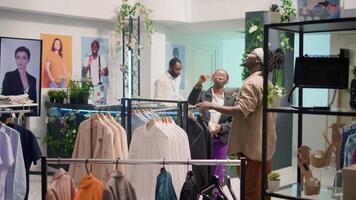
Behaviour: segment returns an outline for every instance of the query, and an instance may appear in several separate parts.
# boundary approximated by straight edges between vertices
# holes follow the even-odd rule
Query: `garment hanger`
[[[206,193],[210,191],[212,190],[210,189],[216,188],[222,196],[222,199],[224,200],[228,200],[227,196],[226,195],[223,191],[220,185],[219,184],[219,177],[216,175],[215,174],[212,178],[212,184],[209,185],[203,188],[199,191],[199,195],[200,194],[205,197],[209,199],[213,199],[207,194]],[[221,199],[218,195],[217,199]]]
[[[136,110],[136,113],[135,113],[137,117],[138,117],[145,122],[146,122],[150,119],[148,119],[142,114],[142,110]]]
[[[5,120],[4,124],[12,126],[15,124],[15,120],[13,119],[16,119],[16,114],[10,111],[14,111],[10,108],[4,108],[6,109],[2,109],[2,110],[11,112],[9,117]]]
[[[88,163],[89,162],[88,159],[86,159],[85,164],[85,168],[88,176],[89,174],[90,176],[91,170],[89,172]]]
[[[230,176],[227,176],[226,179],[227,181],[226,182],[227,188],[228,186],[229,192],[230,192],[233,199],[233,200],[237,200],[237,198],[233,190],[232,191],[231,180]]]
[[[118,168],[120,157],[118,157],[116,161],[115,169],[118,170]]]
[[[165,164],[166,158],[164,158],[163,161],[163,165],[162,169],[165,169]]]
[[[189,167],[189,157],[187,160],[187,174],[190,172]]]
[[[157,117],[156,113],[153,112],[149,109],[148,108],[145,112],[145,116],[149,119],[153,119]]]
[[[151,119],[147,121],[146,126],[149,130],[152,126],[154,126],[156,122],[156,119]]]

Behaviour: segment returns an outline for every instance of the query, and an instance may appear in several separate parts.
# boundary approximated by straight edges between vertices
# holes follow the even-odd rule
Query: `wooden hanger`
[[[148,120],[148,122],[146,123],[146,127],[149,129],[153,127],[155,125],[156,121],[155,120],[157,119],[152,119]]]

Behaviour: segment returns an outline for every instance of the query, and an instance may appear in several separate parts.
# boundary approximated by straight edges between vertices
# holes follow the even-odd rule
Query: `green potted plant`
[[[284,95],[285,97],[285,93],[284,88],[277,85],[275,85],[272,83],[268,83],[268,95],[267,100],[269,108],[270,107],[279,107],[281,104],[281,100]]]
[[[280,19],[282,23],[293,21],[295,20],[296,14],[296,10],[293,6],[293,4],[292,0],[281,0],[282,2],[281,10],[281,14]]]
[[[88,104],[88,100],[90,96],[92,89],[92,85],[90,80],[85,80],[81,81],[70,81],[69,85],[68,86],[70,102],[72,104]]]
[[[293,48],[290,43],[289,37],[285,34],[287,33],[282,32],[280,35],[280,45],[282,49],[286,51],[293,50]]]
[[[279,23],[280,21],[280,10],[278,5],[276,4],[271,4],[270,8],[269,9],[268,15],[269,21],[269,23]]]
[[[55,100],[57,104],[58,103],[62,104],[64,103],[64,99],[68,98],[67,97],[67,92],[63,90],[58,90],[57,89],[56,94],[57,92]]]
[[[50,89],[49,91],[48,89],[47,95],[48,93],[49,101],[52,103],[54,103],[56,98],[57,92],[56,94],[56,90],[54,90]]]
[[[68,85],[69,95],[70,103],[73,104],[80,104],[80,86],[78,82],[74,81],[70,81]]]
[[[272,171],[272,172],[268,174],[268,184],[269,192],[275,192],[279,190],[280,184],[280,174],[274,171]]]
[[[85,80],[81,81],[81,86],[80,93],[81,99],[84,104],[88,104],[88,100],[91,94],[92,88],[92,82],[89,80]]]

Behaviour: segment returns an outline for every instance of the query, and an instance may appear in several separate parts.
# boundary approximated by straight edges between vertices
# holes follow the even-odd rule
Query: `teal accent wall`
[[[244,52],[245,42],[245,38],[243,37],[238,37],[240,38],[225,39],[222,41],[223,45],[223,52],[222,56],[223,56],[222,60],[224,69],[228,71],[230,78],[229,82],[227,86],[230,87],[241,87],[242,85],[242,81],[241,74],[243,70],[243,67],[239,65],[243,64],[242,63],[242,56]]]

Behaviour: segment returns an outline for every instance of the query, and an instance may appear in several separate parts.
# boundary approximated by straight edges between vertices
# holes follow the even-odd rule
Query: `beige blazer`
[[[116,127],[118,128],[119,132],[120,139],[121,143],[123,158],[123,159],[127,159],[128,157],[128,150],[127,135],[125,129],[117,122],[113,119],[111,119]]]
[[[76,194],[76,189],[75,184],[73,180],[70,176],[65,174],[65,170],[61,168],[54,174],[54,175],[51,183],[48,188],[46,196],[46,200],[73,200]]]
[[[114,154],[113,132],[111,130],[102,120],[98,119],[89,118],[81,123],[78,130],[75,146],[73,151],[72,158],[79,158],[86,159],[84,158],[107,159],[115,159]],[[111,173],[114,169],[115,165],[97,165],[93,164],[92,167],[88,166],[89,169],[92,169],[92,174],[100,180],[106,182]],[[87,175],[84,162],[80,164],[71,164],[69,169],[69,173],[73,178],[76,184],[79,185],[80,181],[83,177]]]
[[[122,146],[122,142],[120,136],[120,132],[119,130],[113,122],[105,116],[103,120],[104,120],[105,124],[110,128],[113,133],[113,137],[114,155],[114,159],[124,159],[123,157]],[[124,173],[125,173],[124,166],[119,164],[117,169]]]
[[[249,158],[256,161],[262,161],[262,131],[263,107],[262,103],[263,93],[263,78],[260,72],[256,72],[250,75],[244,82],[242,87],[236,99],[235,104],[240,112],[235,116],[233,117],[232,126],[229,137],[228,146],[228,150],[229,154],[233,154],[242,153]],[[267,159],[271,160],[275,150],[276,141],[275,122],[275,113],[268,113],[268,130],[267,153]]]

